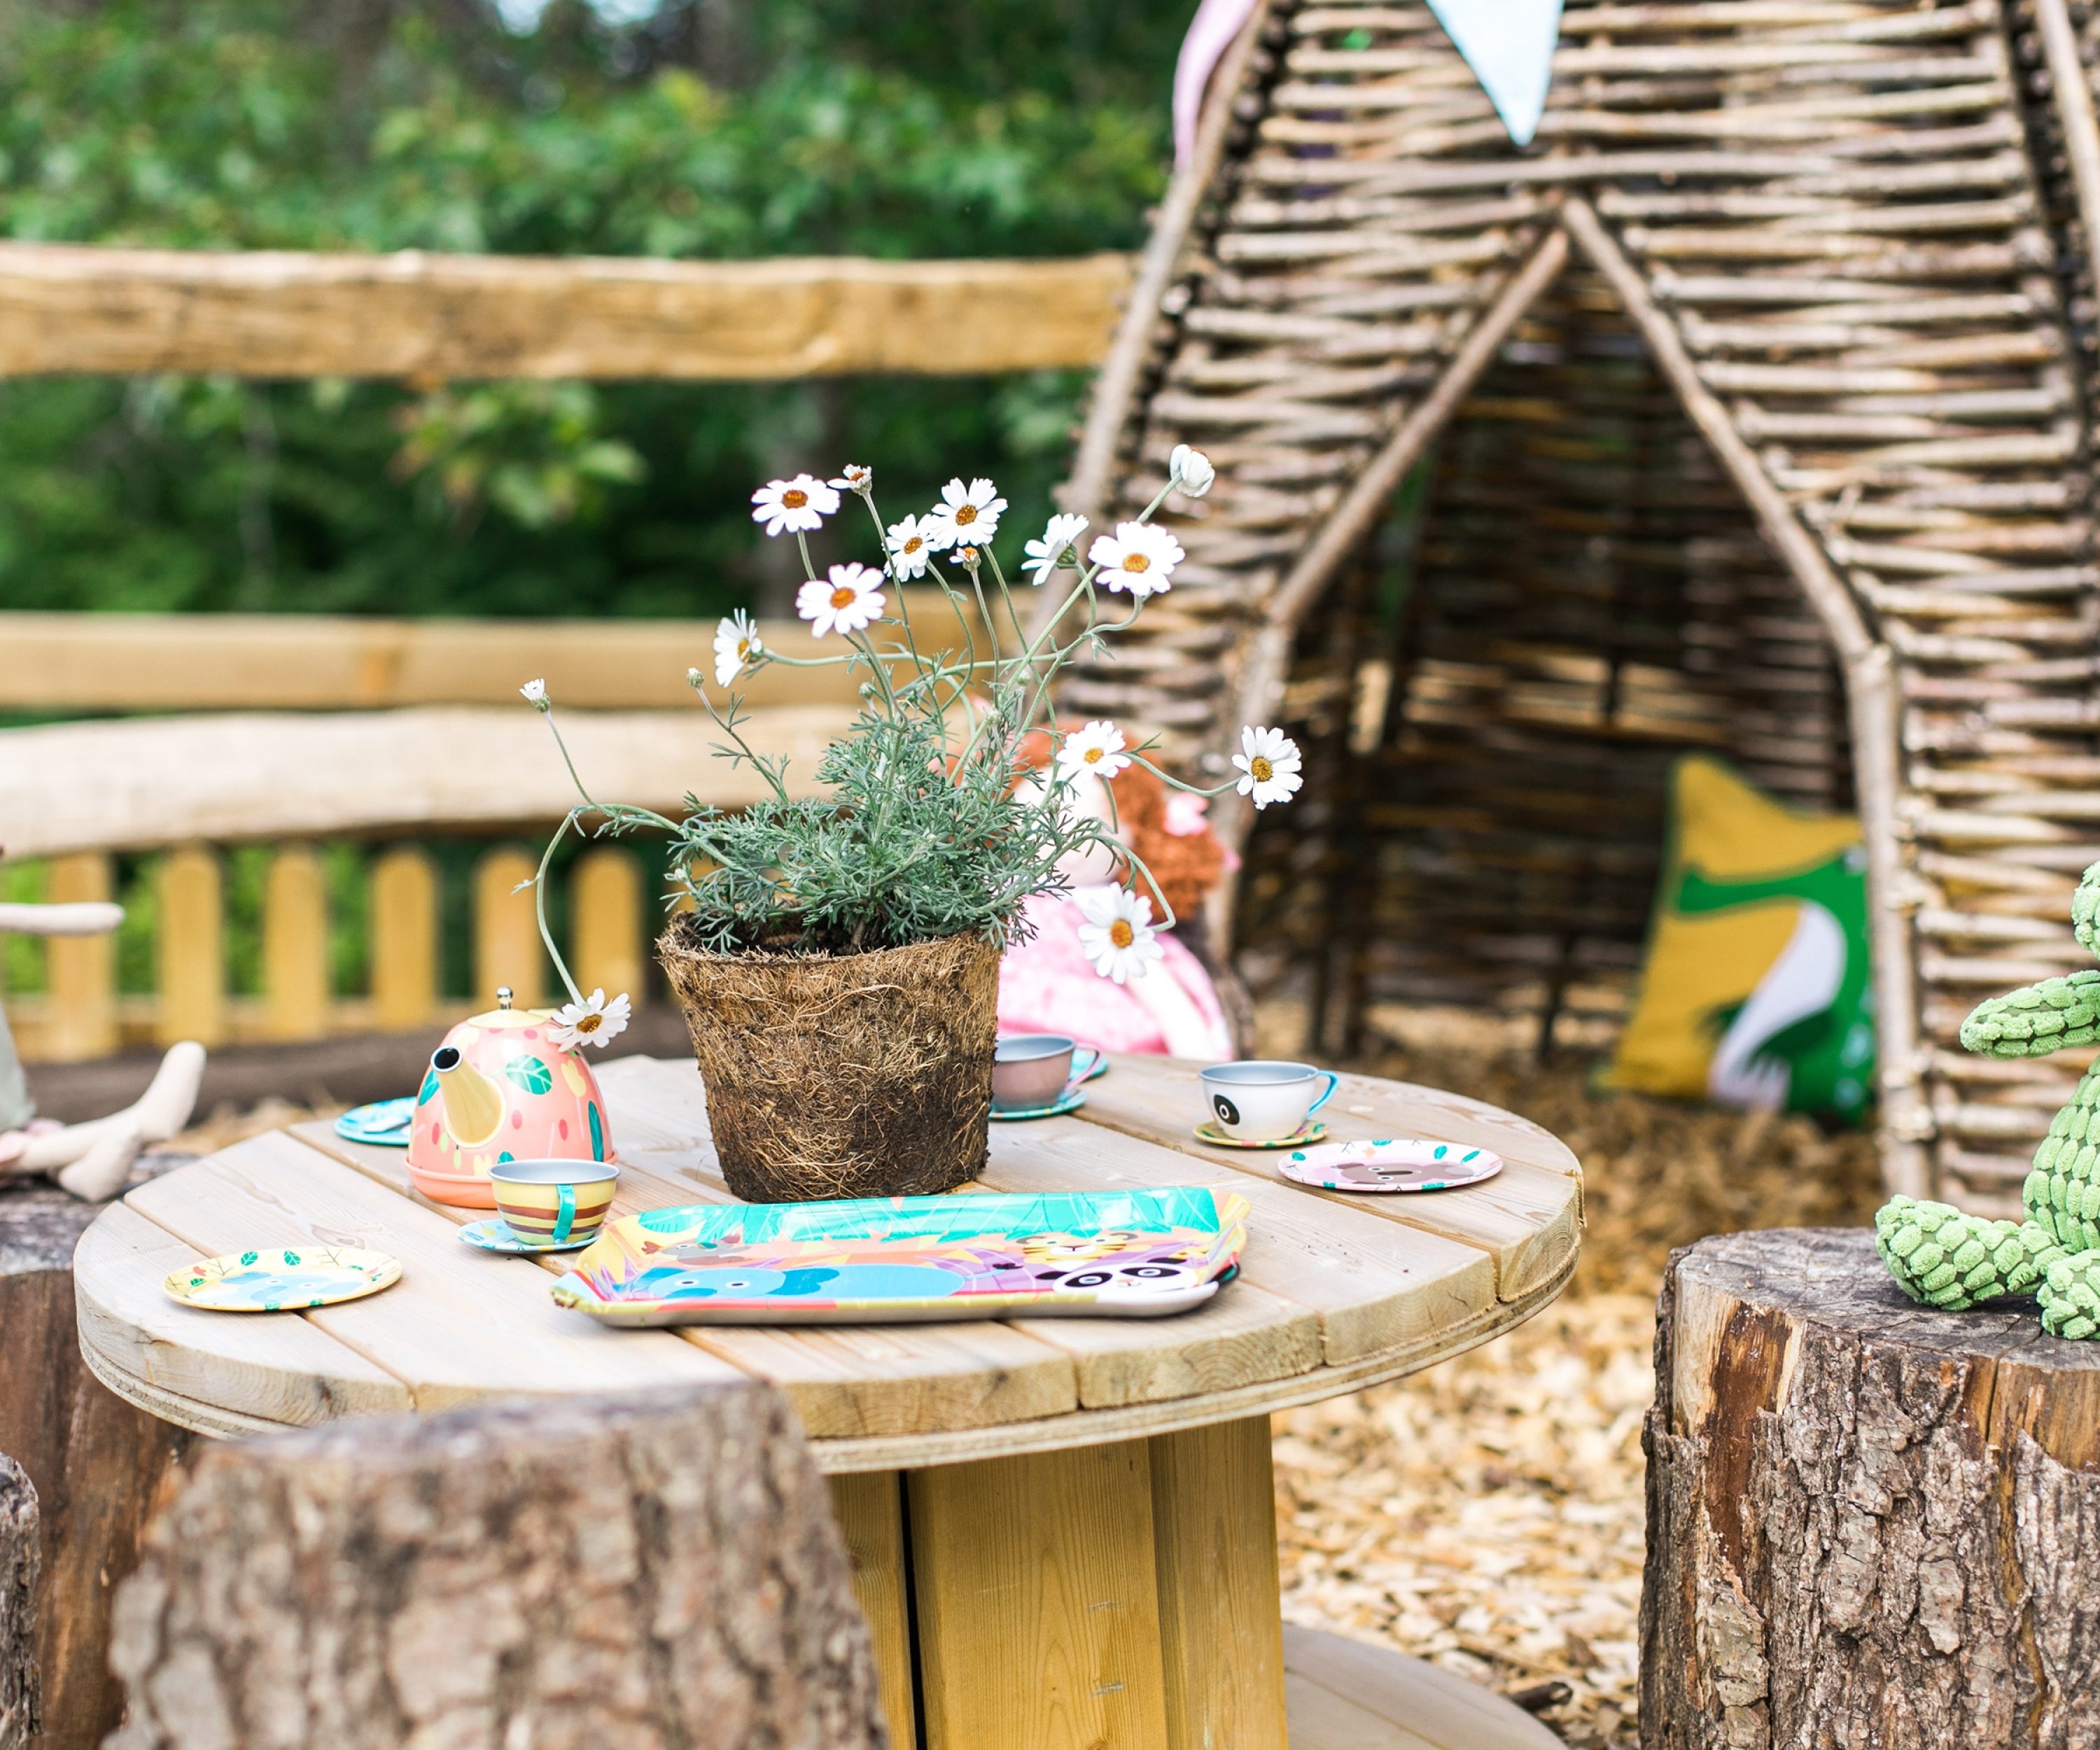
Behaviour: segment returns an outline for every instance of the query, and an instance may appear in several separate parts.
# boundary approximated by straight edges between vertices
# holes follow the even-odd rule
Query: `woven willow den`
[[[1568,2],[1537,138],[1519,149],[1426,5],[1268,2],[1218,67],[1193,153],[1172,187],[1096,397],[1070,496],[1098,522],[1150,496],[1175,443],[1200,445],[1219,469],[1210,497],[1169,506],[1189,560],[1114,659],[1076,673],[1062,704],[1148,724],[1180,761],[1215,760],[1240,721],[1286,721],[1308,745],[1309,787],[1288,818],[1226,822],[1248,854],[1230,932],[1254,974],[1290,965],[1339,1043],[1372,1003],[1442,1006],[1533,1029],[1541,1047],[1606,1038],[1630,994],[1662,849],[1665,774],[1680,752],[1711,749],[1783,796],[1862,813],[1869,849],[1886,1176],[1892,1188],[1992,1210],[2014,1204],[2028,1153],[2080,1066],[1990,1062],[1959,1050],[1958,1022],[1980,995],[2088,963],[2067,926],[2076,874],[2100,854],[2100,756],[2090,495],[2095,364],[2090,236],[2100,235],[2100,139],[2082,61],[2100,31],[2066,0],[1725,0],[1651,5]]]

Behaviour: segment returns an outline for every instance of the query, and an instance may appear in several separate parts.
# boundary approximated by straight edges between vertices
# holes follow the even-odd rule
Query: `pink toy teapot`
[[[618,1161],[606,1122],[604,1100],[591,1072],[577,1051],[558,1042],[549,1012],[511,1009],[511,990],[501,987],[497,1009],[472,1016],[453,1027],[432,1058],[418,1094],[405,1163],[414,1188],[435,1201],[468,1207],[495,1208],[488,1170],[497,1163],[518,1159],[573,1159],[611,1162]]]

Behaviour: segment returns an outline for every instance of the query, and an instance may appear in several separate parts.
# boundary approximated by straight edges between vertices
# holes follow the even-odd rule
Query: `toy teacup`
[[[1051,1034],[1017,1034],[999,1038],[995,1047],[992,1081],[992,1109],[998,1112],[1033,1112],[1054,1107],[1072,1094],[1092,1073],[1103,1055],[1092,1047],[1078,1046],[1070,1037]]]
[[[1299,1061],[1248,1060],[1215,1065],[1199,1073],[1204,1098],[1218,1131],[1233,1140],[1266,1142],[1287,1139],[1295,1135],[1337,1089],[1339,1075]]]
[[[540,1159],[505,1162],[490,1169],[489,1178],[495,1204],[506,1225],[524,1242],[561,1246],[593,1232],[602,1223],[614,1197],[620,1170],[613,1165],[562,1159]]]

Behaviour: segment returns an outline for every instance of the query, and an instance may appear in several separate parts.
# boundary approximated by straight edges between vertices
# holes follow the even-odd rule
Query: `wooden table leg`
[[[1171,1750],[1284,1750],[1287,1738],[1277,1538],[1268,1417],[1264,1415],[1154,1438],[1149,1443],[1162,1639]]]
[[[903,1516],[903,1479],[897,1471],[834,1475],[830,1479],[833,1507],[851,1560],[855,1595],[871,1625],[882,1704],[894,1750],[910,1750],[917,1742],[915,1687],[911,1644],[911,1603]]]
[[[1140,1440],[911,1472],[907,1495],[920,1655],[920,1705],[929,1750],[1157,1750],[1167,1739],[1149,1444]]]

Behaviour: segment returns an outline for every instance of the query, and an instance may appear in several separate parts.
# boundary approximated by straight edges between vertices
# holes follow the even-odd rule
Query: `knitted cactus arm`
[[[1990,1302],[2035,1292],[2050,1263],[2065,1255],[2050,1232],[2032,1223],[2018,1224],[1969,1215],[1946,1204],[1913,1200],[1899,1194],[1883,1206],[1875,1219],[1877,1250],[1899,1286],[1914,1301],[1943,1310],[1961,1311]]]
[[[2100,1071],[2088,1071],[2071,1098],[2054,1115],[2049,1132],[2036,1148],[2032,1170],[2023,1187],[2023,1206],[2028,1219],[2041,1227],[2068,1250],[2078,1251],[2100,1247]]]
[[[2061,1256],[2048,1267],[2038,1293],[2044,1329],[2051,1335],[2073,1340],[2089,1339],[2100,1334],[2100,1250],[2089,1250]]]
[[[2021,1058],[2045,1056],[2061,1049],[2100,1045],[2100,969],[2082,969],[2066,976],[2050,978],[1983,1001],[1965,1018],[1961,1030],[1961,1043],[1970,1051],[2001,1058]]]

